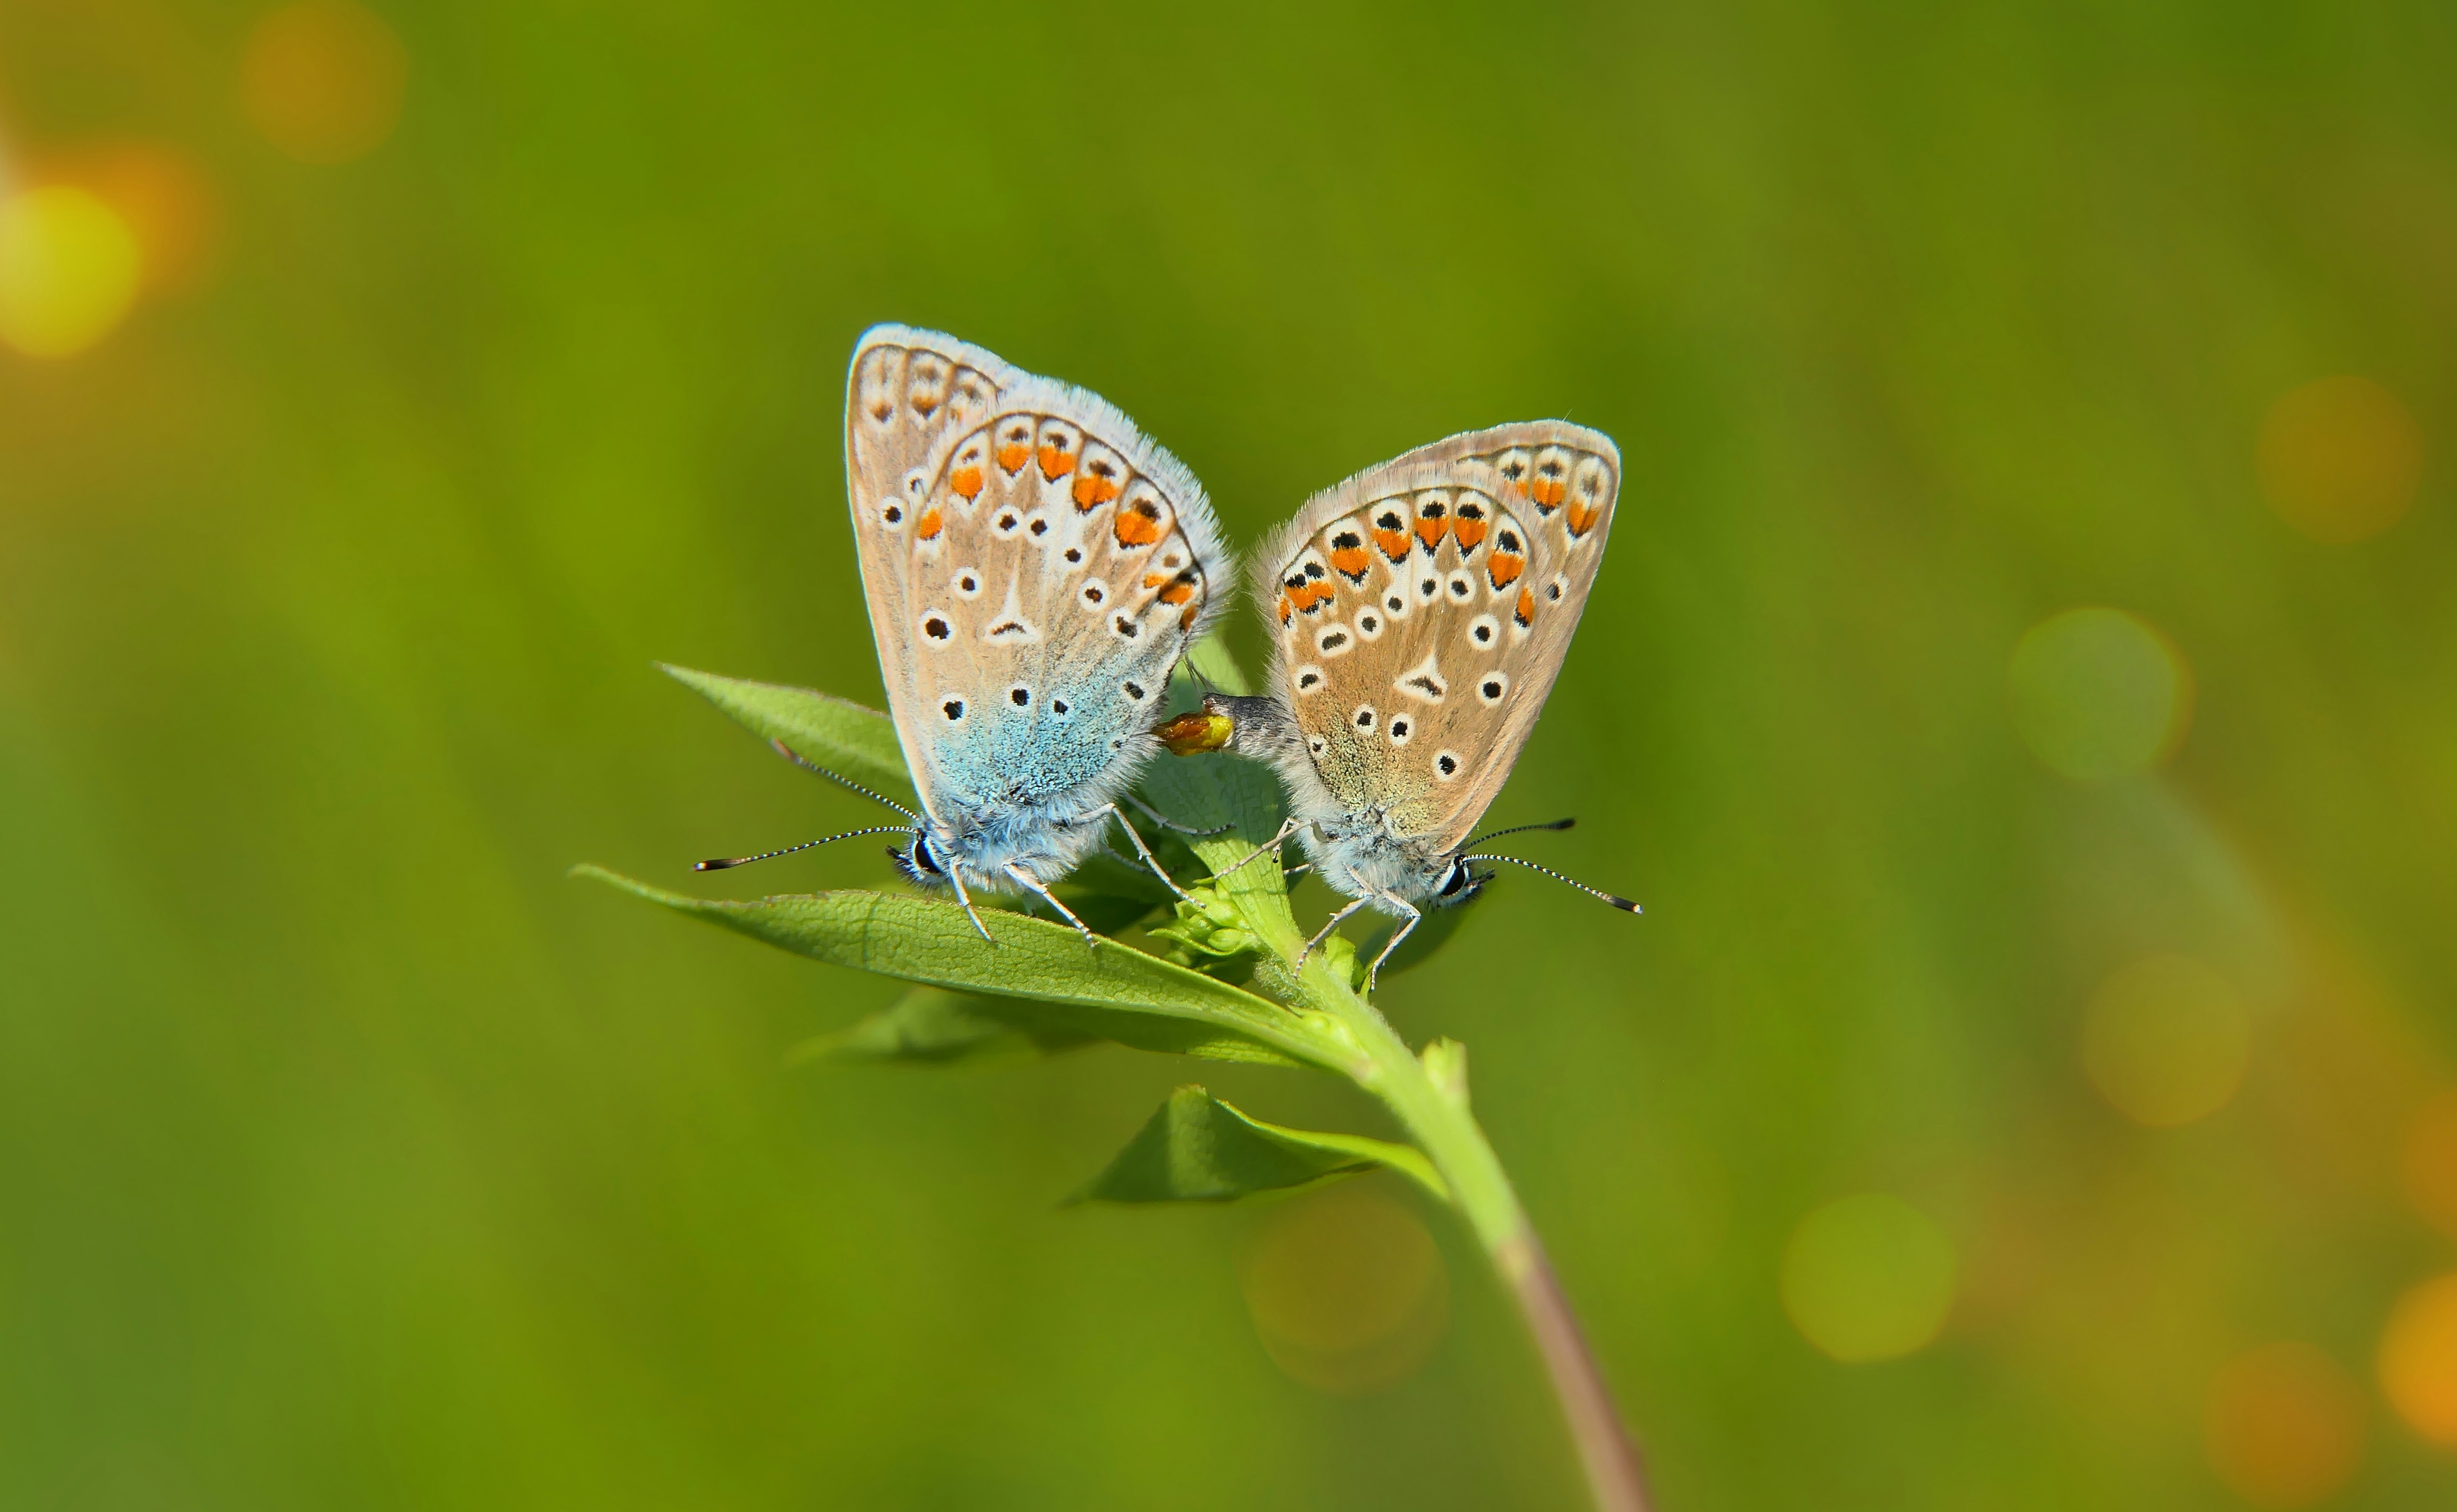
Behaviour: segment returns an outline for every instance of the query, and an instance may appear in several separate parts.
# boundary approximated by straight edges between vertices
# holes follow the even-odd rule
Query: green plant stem
[[[1441,1173],[1452,1195],[1528,1323],[1561,1406],[1599,1512],[1646,1512],[1649,1504],[1639,1457],[1538,1236],[1464,1096],[1446,1093],[1389,1023],[1323,962],[1314,961],[1302,975],[1302,990],[1314,1005],[1344,1025],[1363,1054],[1357,1083],[1385,1104]]]

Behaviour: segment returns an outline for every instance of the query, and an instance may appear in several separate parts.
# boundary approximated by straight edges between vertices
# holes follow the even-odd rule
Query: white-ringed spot
[[[1147,692],[1141,684],[1129,679],[1121,683],[1122,694],[1131,702],[1142,702],[1147,695]]]
[[[1325,674],[1319,667],[1309,665],[1298,668],[1295,672],[1292,680],[1297,693],[1301,694],[1309,694],[1320,688],[1325,680]]]
[[[1316,635],[1316,648],[1319,653],[1326,657],[1335,657],[1345,653],[1352,648],[1353,638],[1346,627],[1336,624],[1324,627]]]
[[[1079,590],[1079,597],[1088,611],[1098,612],[1107,601],[1109,590],[1105,581],[1096,578],[1085,582]]]
[[[1476,683],[1477,694],[1482,702],[1489,706],[1497,705],[1507,694],[1510,679],[1506,673],[1496,671],[1481,674]]]
[[[919,628],[924,640],[929,643],[943,644],[952,638],[952,626],[946,615],[937,611],[931,611],[924,613],[919,620]]]
[[[1481,614],[1472,621],[1468,629],[1469,639],[1478,648],[1489,648],[1495,644],[1499,632],[1498,621],[1492,614]]]
[[[1010,687],[1007,692],[1008,701],[1017,708],[1026,708],[1031,704],[1032,693],[1028,685],[1020,683]]]
[[[1433,768],[1437,780],[1446,782],[1455,778],[1461,769],[1462,763],[1456,753],[1446,750],[1437,753],[1433,759]]]
[[[1378,721],[1378,713],[1370,705],[1360,705],[1353,713],[1352,716],[1352,723],[1358,731],[1370,733],[1374,729]]]
[[[979,570],[967,567],[959,569],[950,580],[951,589],[960,597],[968,599],[977,598],[981,590],[982,579]]]
[[[1462,570],[1451,573],[1446,582],[1447,590],[1452,600],[1462,603],[1468,601],[1474,590],[1474,580],[1470,573]]]
[[[965,705],[961,699],[951,698],[943,701],[941,705],[941,711],[945,718],[951,722],[960,721],[965,715]]]
[[[1406,745],[1413,736],[1414,723],[1407,715],[1395,715],[1389,720],[1386,734],[1394,747]]]
[[[1384,622],[1379,612],[1373,610],[1368,610],[1359,614],[1355,622],[1355,629],[1360,639],[1370,642],[1378,639],[1384,628]]]

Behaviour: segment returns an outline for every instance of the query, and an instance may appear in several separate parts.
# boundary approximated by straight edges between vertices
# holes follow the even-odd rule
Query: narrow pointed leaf
[[[1294,1129],[1257,1121],[1211,1096],[1202,1086],[1180,1087],[1112,1162],[1070,1200],[1134,1203],[1228,1201],[1257,1192],[1286,1189],[1385,1167],[1399,1170],[1446,1202],[1446,1188],[1424,1156],[1412,1147],[1362,1137]]]
[[[996,942],[982,939],[961,908],[950,901],[850,890],[734,901],[678,895],[590,865],[573,869],[642,898],[817,960],[900,979],[1017,1002],[1016,1013],[1041,1030],[1084,1033],[1147,1050],[1271,1064],[1307,1064],[1352,1075],[1356,1055],[1321,1017],[1299,1014],[1212,978],[1107,940],[1090,950],[1068,926],[994,910],[983,915]]]
[[[842,1030],[808,1041],[794,1052],[792,1060],[944,1066],[1037,1057],[1097,1043],[1098,1036],[1032,1021],[1028,1008],[1019,1014],[1017,1002],[917,985],[895,1003]]]
[[[660,670],[708,698],[715,706],[765,739],[779,740],[810,762],[899,798],[913,790],[903,756],[890,716],[853,702],[815,691],[729,677],[661,663]]]

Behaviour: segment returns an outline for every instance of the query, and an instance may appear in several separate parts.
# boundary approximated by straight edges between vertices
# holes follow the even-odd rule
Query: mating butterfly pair
[[[1162,698],[1176,663],[1228,606],[1227,553],[1202,488],[1186,467],[1097,395],[1016,369],[988,352],[939,334],[885,324],[863,334],[851,362],[846,420],[847,484],[862,578],[895,727],[923,803],[897,862],[916,883],[951,886],[970,915],[976,889],[1029,892],[1092,937],[1049,889],[1119,827],[1152,872],[1182,896],[1119,805],[1169,825],[1127,791],[1161,744]],[[1278,643],[1270,694],[1209,698],[1207,709],[1232,721],[1227,747],[1271,762],[1291,795],[1289,823],[1256,857],[1296,835],[1324,880],[1352,900],[1315,939],[1369,905],[1401,919],[1383,960],[1428,907],[1465,902],[1490,879],[1472,853],[1470,836],[1524,745],[1567,649],[1603,551],[1620,481],[1620,456],[1607,437],[1561,422],[1534,422],[1455,437],[1411,452],[1315,496],[1258,554],[1253,584]]]

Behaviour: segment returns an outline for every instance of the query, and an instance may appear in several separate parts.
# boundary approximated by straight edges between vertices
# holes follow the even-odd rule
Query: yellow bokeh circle
[[[2016,644],[2007,673],[2013,721],[2025,743],[2049,768],[2076,780],[2097,780],[2150,768],[2174,749],[2189,721],[2192,679],[2180,654],[2159,632],[2134,615],[2108,607],[2088,607],[2062,611],[2032,627]]]
[[[2147,1127],[2175,1127],[2206,1118],[2229,1104],[2241,1085],[2251,1055],[2249,1016],[2240,993],[2222,977],[2201,962],[2182,955],[2158,955],[2140,960],[2112,975],[2092,996],[2085,1012],[2081,1050],[2086,1074],[2110,1104],[2129,1118]]]
[[[2423,464],[2423,432],[2403,404],[2381,384],[2361,376],[2342,375],[2321,379],[2289,391],[2271,406],[2261,428],[2255,456],[2261,487],[2272,508],[2292,528],[2314,540],[2334,543],[2359,542],[2386,530],[2407,511],[2417,493]]]
[[[2321,1350],[2302,1342],[2278,1342],[2250,1350],[2226,1362],[2212,1382],[2205,1415],[2204,1446],[2213,1471],[2251,1505],[2280,1512],[2313,1505],[2344,1486],[2360,1466],[2365,1434],[2365,1406],[2362,1392],[2344,1370]]]
[[[278,149],[301,161],[328,165],[361,156],[389,137],[400,116],[407,74],[407,54],[398,35],[379,16],[348,0],[304,0],[267,13],[252,31],[243,54],[240,84],[241,102],[251,122]]]
[[[1839,1199],[1811,1212],[1795,1229],[1784,1256],[1780,1282],[1783,1306],[1808,1342],[1836,1359],[1852,1363],[1910,1355],[1932,1341],[1944,1324],[1953,1299],[1957,1261],[1952,1242],[1935,1221],[1904,1200],[1887,1193],[1867,1193]]]
[[[2395,1306],[2384,1333],[2377,1364],[2384,1392],[2400,1415],[2420,1434],[2438,1444],[2457,1447],[2457,1274],[2443,1275],[2409,1290]]]
[[[0,202],[0,341],[30,356],[57,359],[84,350],[100,341],[125,317],[137,292],[142,271],[138,242],[124,219],[106,202],[83,189],[63,184],[30,189]]]
[[[1288,1375],[1310,1387],[1339,1395],[1359,1395],[1386,1388],[1411,1376],[1427,1361],[1448,1324],[1449,1285],[1442,1254],[1423,1224],[1411,1210],[1372,1187],[1349,1184],[1300,1198],[1270,1212],[1249,1245],[1239,1268],[1241,1288],[1265,1350]]]

